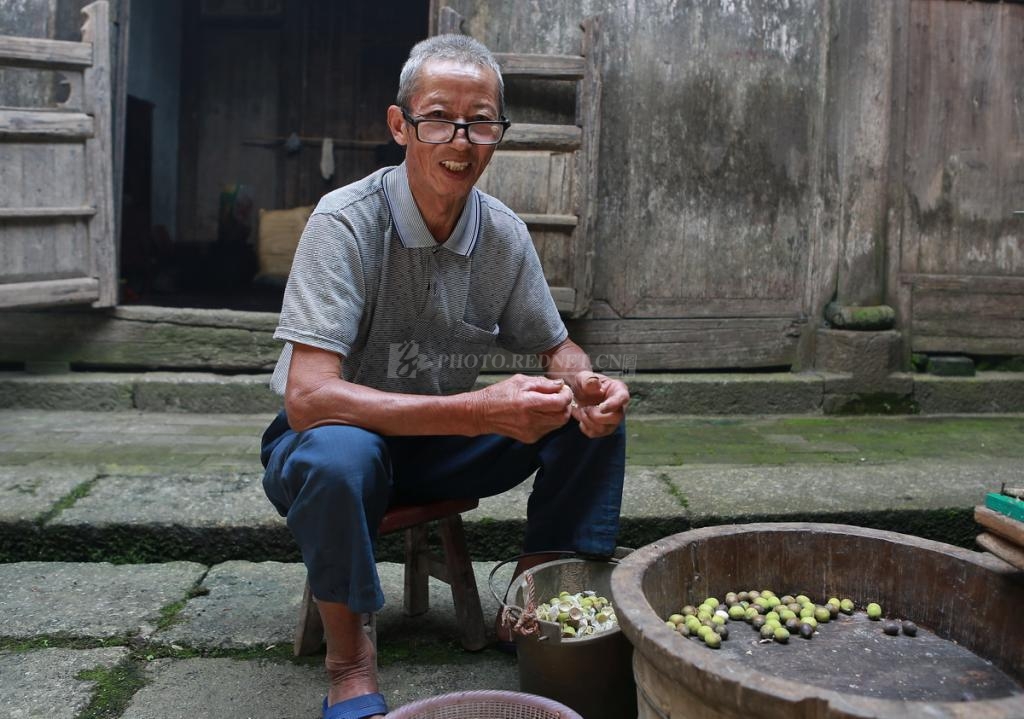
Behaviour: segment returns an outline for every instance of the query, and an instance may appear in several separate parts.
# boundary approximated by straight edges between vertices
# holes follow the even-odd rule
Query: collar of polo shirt
[[[428,229],[416,205],[408,181],[405,162],[387,172],[383,179],[384,193],[402,245],[407,248],[430,248],[439,247],[462,256],[470,256],[478,238],[480,230],[480,203],[479,192],[474,188],[467,200],[465,207],[450,237],[439,246]]]

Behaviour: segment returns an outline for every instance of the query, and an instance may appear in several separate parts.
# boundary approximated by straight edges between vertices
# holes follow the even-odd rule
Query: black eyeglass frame
[[[426,144],[447,144],[454,141],[459,129],[463,129],[467,140],[470,144],[489,146],[499,144],[512,123],[506,117],[502,116],[497,120],[482,120],[463,123],[436,118],[414,118],[406,108],[401,108],[404,119],[414,127],[417,140]],[[419,136],[419,125],[423,122],[431,122],[447,124],[453,127],[451,137],[443,142],[424,140]],[[502,126],[502,133],[495,142],[475,142],[470,136],[470,127],[479,124],[498,125]]]

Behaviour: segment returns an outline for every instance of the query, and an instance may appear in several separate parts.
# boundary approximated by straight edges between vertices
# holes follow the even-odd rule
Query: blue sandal
[[[387,714],[388,710],[383,695],[379,693],[373,693],[356,697],[328,706],[326,696],[323,703],[323,719],[365,719],[380,714]]]

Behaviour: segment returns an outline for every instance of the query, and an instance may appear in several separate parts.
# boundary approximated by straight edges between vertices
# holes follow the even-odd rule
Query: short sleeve
[[[498,345],[509,351],[524,354],[534,354],[548,350],[563,342],[568,336],[568,332],[558,312],[543,272],[540,260],[528,235],[527,235],[518,275],[510,297],[499,322]]]
[[[305,344],[346,356],[351,353],[356,342],[366,299],[364,272],[357,239],[350,225],[341,218],[330,213],[315,213],[310,217],[298,244],[284,294],[279,323],[274,335],[278,339]]]

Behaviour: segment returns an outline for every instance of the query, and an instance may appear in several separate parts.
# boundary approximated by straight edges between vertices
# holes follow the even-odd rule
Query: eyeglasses
[[[404,119],[415,128],[417,139],[421,142],[429,144],[445,144],[451,142],[459,129],[464,130],[466,138],[471,144],[486,145],[493,145],[499,143],[511,122],[504,117],[496,121],[475,121],[464,123],[445,120],[415,118],[403,107],[402,112]]]

